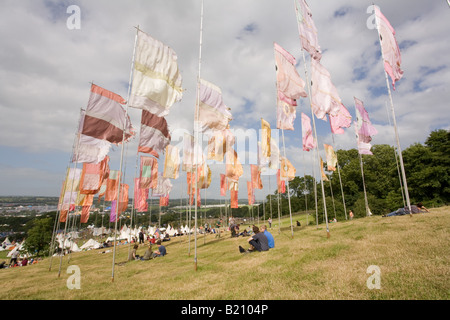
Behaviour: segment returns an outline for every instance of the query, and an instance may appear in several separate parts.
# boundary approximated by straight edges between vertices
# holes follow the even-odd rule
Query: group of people
[[[134,245],[132,250],[129,255],[128,260],[128,261],[139,260],[145,261],[159,257],[163,257],[168,253],[164,245],[163,247],[161,240],[157,240],[156,244],[159,248],[155,251],[153,251],[152,246],[152,242],[149,242],[148,247],[143,256],[137,255],[137,250],[139,247],[138,243]]]
[[[266,225],[262,225],[261,228],[254,226],[252,227],[253,235],[248,238],[249,246],[247,250],[240,246],[239,247],[239,251],[242,253],[246,253],[258,251],[259,252],[263,251],[267,251],[275,246],[274,238],[272,234],[267,230]]]

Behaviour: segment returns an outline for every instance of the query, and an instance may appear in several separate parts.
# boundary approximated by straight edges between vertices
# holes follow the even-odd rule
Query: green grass
[[[328,239],[325,225],[316,226],[314,218],[309,217],[311,224],[306,227],[306,216],[302,214],[293,217],[293,221],[299,220],[303,226],[294,228],[294,234],[292,238],[289,218],[282,219],[281,227],[278,226],[278,218],[274,219],[271,231],[275,239],[276,247],[268,252],[240,254],[237,246],[248,247],[247,238],[231,238],[227,232],[220,237],[199,235],[197,241],[197,266],[194,262],[194,238],[189,245],[188,237],[174,238],[166,244],[168,256],[150,261],[134,261],[125,263],[129,249],[127,245],[117,247],[114,274],[112,282],[112,253],[100,253],[105,249],[74,253],[61,259],[54,256],[51,261],[47,258],[35,265],[0,270],[0,282],[9,284],[0,287],[0,299],[20,299],[67,300],[71,299],[102,300],[112,299],[185,300],[199,299],[214,300],[295,300],[304,299],[339,300],[343,299],[382,300],[418,299],[423,300],[446,300],[450,298],[449,233],[450,220],[447,207],[432,209],[431,213],[387,218],[376,216],[329,224],[330,234]],[[79,266],[81,274],[81,289],[68,290],[67,279],[72,275],[67,273],[67,268],[72,265]],[[370,275],[366,269],[373,264],[380,268],[381,289],[368,289],[366,282]],[[138,250],[138,254],[143,254],[146,248],[142,245]]]

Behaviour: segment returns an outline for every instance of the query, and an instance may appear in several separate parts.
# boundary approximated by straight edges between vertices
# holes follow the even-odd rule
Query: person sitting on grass
[[[161,257],[166,255],[167,253],[166,248],[162,245],[160,240],[158,240],[156,244],[158,245],[158,250],[157,250],[153,253],[153,257]]]
[[[266,236],[268,240],[268,244],[269,248],[274,248],[274,240],[273,236],[269,231],[268,233],[266,225],[262,225],[261,228],[261,232]]]
[[[150,242],[148,245],[148,248],[144,254],[144,256],[139,259],[145,261],[152,259],[153,259],[152,245]]]
[[[411,212],[408,207],[408,206],[403,207],[405,208],[400,208],[397,210],[388,214],[381,216],[383,217],[400,216],[398,215],[414,214],[426,211],[427,212],[429,212],[429,210],[423,206],[424,205],[420,202],[416,204],[418,205],[411,205]]]
[[[131,250],[129,254],[128,261],[136,260],[138,256],[136,254],[138,247],[139,247],[138,244],[135,244],[133,248],[133,250]]]
[[[239,246],[239,251],[242,253],[247,252],[260,251],[258,252],[264,251],[268,251],[269,249],[268,240],[264,233],[260,232],[259,228],[257,226],[253,226],[253,231],[254,235],[249,238],[248,241],[250,245],[250,248],[246,251],[243,247]]]

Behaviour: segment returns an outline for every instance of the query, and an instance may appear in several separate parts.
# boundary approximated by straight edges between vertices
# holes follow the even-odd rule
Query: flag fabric
[[[119,181],[120,171],[116,170],[110,170],[109,176],[107,180],[107,184],[105,194],[105,201],[110,201],[117,200],[117,196],[119,184]]]
[[[203,132],[209,129],[214,130],[222,130],[226,129],[229,123],[233,119],[228,107],[223,102],[221,89],[215,85],[203,79],[199,79],[199,91],[198,114],[198,121],[202,132]]]
[[[277,171],[277,189],[278,193],[283,194],[286,192],[285,184],[285,180],[281,179],[281,175],[280,170],[279,168]]]
[[[336,88],[331,81],[331,76],[329,72],[319,61],[312,59],[311,62],[311,89],[312,93],[311,102],[312,109],[317,118],[326,121],[326,114],[337,115],[342,104]]]
[[[79,186],[82,169],[76,168],[67,168],[66,178],[62,185],[60,196],[58,204],[58,210],[60,210],[60,222],[65,222],[67,217],[68,212],[75,210],[75,206],[79,195]]]
[[[86,205],[88,206],[82,206],[80,221],[80,223],[87,223],[90,215],[90,211],[91,205]]]
[[[324,171],[323,166],[323,161],[321,157],[320,160],[321,174],[323,181],[329,181],[328,177],[327,176]]]
[[[263,189],[263,187],[261,177],[260,167],[257,165],[250,164],[251,172],[251,176],[252,188],[255,189]]]
[[[226,183],[226,178],[225,174],[220,174],[220,195],[222,196],[226,196],[226,192],[227,188]]]
[[[298,22],[299,34],[303,49],[304,49],[310,54],[313,59],[317,60],[321,60],[321,50],[318,41],[317,30],[314,22],[312,18],[312,14],[310,9],[305,0],[295,0],[296,9],[296,13]]]
[[[358,133],[358,124],[355,120],[354,125],[355,129],[355,133],[357,141],[358,153],[360,154],[373,155],[373,154],[370,150],[372,146],[370,143],[371,142],[366,142],[367,140],[367,138],[361,137]]]
[[[349,112],[346,107],[342,104],[339,110],[336,115],[333,115],[329,114],[330,124],[332,133],[337,134],[343,134],[344,132],[343,128],[348,128],[351,126],[352,118]]]
[[[208,165],[205,163],[204,165],[197,167],[197,175],[198,173],[197,180],[197,185],[199,189],[208,189],[211,183],[211,171]]]
[[[305,82],[300,77],[295,67],[296,61],[294,57],[277,43],[274,43],[275,59],[276,65],[277,99],[277,129],[294,130],[293,126],[296,115],[297,98],[306,97]]]
[[[292,181],[295,177],[296,169],[288,159],[284,157],[281,157],[280,169],[281,177],[281,178],[286,179],[289,181]]]
[[[80,194],[95,194],[99,191],[104,180],[108,178],[109,174],[109,156],[107,156],[99,163],[83,163],[83,167],[81,176],[80,181]]]
[[[316,147],[316,143],[313,136],[312,131],[311,124],[311,120],[307,115],[302,112],[301,114],[302,126],[302,138],[303,150],[305,151],[309,151],[315,148]]]
[[[122,143],[123,140],[128,141],[135,133],[129,117],[121,105],[127,102],[120,96],[112,92],[93,84],[92,83],[90,96],[87,108],[85,114],[83,124],[82,134],[98,139],[105,140],[115,144]]]
[[[117,206],[117,200],[113,200],[111,203],[110,218],[110,222],[113,222],[118,221]]]
[[[178,179],[179,175],[180,159],[179,153],[179,149],[177,147],[170,145],[169,144],[166,148],[164,167],[163,175],[165,178]]]
[[[169,194],[165,195],[167,196],[161,196],[159,200],[159,204],[161,207],[165,207],[169,205]]]
[[[142,31],[138,29],[134,68],[130,100],[129,106],[135,108],[146,110],[161,117],[166,116],[170,111],[170,107],[176,102],[182,99],[183,90],[182,87],[182,78],[178,66],[177,55],[171,48]]]
[[[337,161],[337,157],[335,152],[334,151],[332,146],[327,144],[324,144],[325,154],[326,152],[327,166],[327,170],[330,171],[335,171],[336,169]]]
[[[152,189],[152,196],[155,197],[159,197],[168,195],[171,191],[173,186],[169,178],[164,178],[162,174],[158,173],[157,185],[156,188]]]
[[[138,152],[147,153],[159,158],[159,155],[163,153],[167,145],[169,145],[171,141],[171,135],[170,135],[166,119],[150,112],[144,110],[142,111],[141,122],[140,137],[139,141]]]
[[[356,108],[357,126],[359,140],[365,143],[369,143],[372,139],[372,136],[378,133],[377,129],[373,126],[369,118],[368,112],[366,110],[362,101],[354,97],[355,105]]]
[[[153,189],[157,187],[158,179],[158,163],[156,159],[152,157],[145,156],[141,156],[140,163],[140,189]]]
[[[261,119],[261,146],[262,156],[266,158],[269,158],[271,154],[271,130],[270,125],[267,121],[262,118]]]
[[[148,210],[148,205],[147,198],[148,200],[149,189],[141,189],[140,186],[140,178],[135,178],[134,191],[134,207],[136,210],[136,212],[144,212]]]
[[[248,203],[249,205],[253,205],[255,201],[255,199],[253,189],[253,182],[251,181],[247,181],[247,187],[248,199]]]
[[[190,134],[185,133],[183,140],[183,148],[182,171],[190,171],[194,169],[196,165],[201,165],[205,162],[205,158],[202,151],[200,146],[197,144],[195,144],[194,137]]]
[[[84,123],[84,119],[86,111],[82,110],[80,115],[80,119],[78,129],[78,139],[75,145],[72,160],[72,162],[83,163],[98,163],[104,159],[109,152],[111,146],[110,142],[105,140],[99,139],[89,136],[82,134]]]
[[[404,73],[401,67],[401,56],[399,47],[395,37],[395,31],[390,23],[377,6],[374,6],[377,24],[381,45],[382,54],[384,59],[384,67],[386,72],[390,77],[392,81],[393,88],[395,91],[395,82],[401,79]]]
[[[223,162],[225,152],[226,148],[226,144],[224,138],[223,132],[221,131],[216,131],[211,137],[208,142],[208,151],[207,158],[208,160],[212,160],[220,162]]]
[[[239,178],[243,173],[243,169],[242,165],[239,160],[237,152],[233,149],[230,150],[226,152],[226,174],[227,178],[228,178],[235,181],[239,180]]]
[[[238,190],[230,190],[230,202],[231,208],[238,208]]]

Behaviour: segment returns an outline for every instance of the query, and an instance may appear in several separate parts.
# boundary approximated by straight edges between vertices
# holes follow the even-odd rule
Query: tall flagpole
[[[288,175],[286,180],[287,182],[288,204],[289,204],[289,210],[291,226],[291,235],[292,239],[294,237],[293,228],[292,216],[291,205],[290,196],[289,181],[289,177]],[[287,162],[285,146],[284,129],[282,129],[283,146],[284,152],[285,164],[284,169],[286,170],[286,174],[288,173]],[[281,172],[280,174],[280,179],[281,177]]]
[[[133,55],[130,73],[127,98],[127,103],[125,117],[123,132],[122,140],[121,153],[121,157],[119,169],[118,180],[118,192],[116,206],[115,227],[114,246],[112,266],[112,271],[111,280],[113,283],[114,279],[115,259],[116,253],[117,231],[117,222],[119,217],[120,205],[121,182],[122,170],[124,148],[125,132],[125,127],[127,122],[128,112],[129,101],[133,71],[135,60],[136,47],[138,34],[139,30],[139,26],[138,25],[136,33],[134,46],[133,51]]]
[[[308,89],[310,104],[312,115],[312,119],[314,131],[314,135],[316,140],[316,153],[317,161],[320,167],[320,165],[318,148],[317,129],[316,131],[315,116],[312,106],[311,85],[308,74],[306,64],[306,60],[304,52],[304,50],[302,47],[302,53],[304,65],[305,73],[306,80]],[[322,196],[324,205],[324,210],[325,218],[327,234],[328,239],[330,237],[330,233],[328,223],[327,211],[324,187],[322,175],[320,174],[321,178],[320,179],[322,192]],[[322,168],[321,167],[319,171],[320,173]]]
[[[199,120],[199,107],[200,83],[201,73],[202,51],[203,23],[203,19],[204,1],[202,0],[201,3],[200,31],[199,50],[198,68],[197,87],[196,104],[194,120],[194,157],[196,166],[195,183],[195,211],[194,209],[195,218],[194,243],[195,241],[194,266],[196,272],[197,270],[197,227],[198,223],[197,219],[197,215],[198,207],[197,209],[198,191],[197,175],[198,169],[198,150],[197,146],[198,142],[198,136],[200,127]]]
[[[392,113],[396,139],[397,145],[397,150],[400,162],[401,169],[406,200],[410,213],[410,217],[412,217],[410,200],[409,195],[406,178],[402,154],[397,127],[393,101],[389,82],[387,73],[384,68],[385,80],[386,78],[386,84],[389,96]],[[379,42],[381,51],[381,55],[384,63],[385,60],[384,55],[382,48],[380,33],[380,27],[378,17],[376,17],[378,37]],[[375,5],[373,5],[374,11],[375,13]]]

